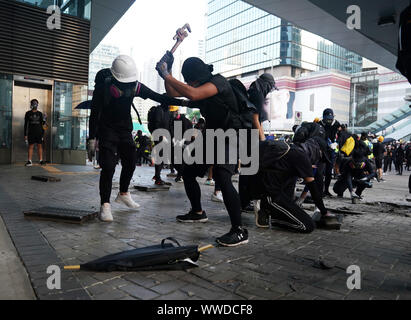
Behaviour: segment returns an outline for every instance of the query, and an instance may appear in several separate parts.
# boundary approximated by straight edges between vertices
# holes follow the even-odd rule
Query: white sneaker
[[[102,205],[101,206],[99,215],[99,219],[104,222],[111,222],[113,221],[113,217],[111,211],[111,207],[110,203],[106,203]]]
[[[116,203],[123,204],[130,208],[135,209],[139,208],[141,206],[132,200],[130,193],[125,194],[127,195],[121,195],[120,192],[115,200]]]
[[[218,192],[217,195],[214,193],[212,193],[211,200],[215,202],[219,202],[222,203],[224,202],[222,192]]]

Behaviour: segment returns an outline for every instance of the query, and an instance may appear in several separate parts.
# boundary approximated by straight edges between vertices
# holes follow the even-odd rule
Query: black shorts
[[[382,158],[375,158],[375,162],[376,166],[377,169],[381,169],[382,167]]]
[[[43,142],[43,135],[41,134],[37,134],[39,135],[29,135],[28,137],[28,141],[29,145],[36,144],[42,144]]]

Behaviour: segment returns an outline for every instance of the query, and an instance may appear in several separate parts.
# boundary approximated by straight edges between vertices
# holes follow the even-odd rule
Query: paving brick
[[[123,291],[132,296],[142,300],[146,300],[153,299],[159,296],[160,295],[156,293],[143,287],[136,285],[126,285],[128,286],[121,287],[119,290]]]

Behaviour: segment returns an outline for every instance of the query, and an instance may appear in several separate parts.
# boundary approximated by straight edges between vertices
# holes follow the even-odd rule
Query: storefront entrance
[[[24,121],[25,113],[30,110],[30,101],[36,98],[39,102],[39,111],[41,111],[46,120],[48,128],[45,132],[44,136],[43,153],[43,159],[47,161],[51,161],[51,127],[52,90],[52,86],[50,85],[18,81],[15,81],[13,90],[12,117],[12,156],[11,154],[12,163],[25,162],[27,161],[27,147],[24,138]],[[33,155],[33,164],[39,161],[36,146]]]

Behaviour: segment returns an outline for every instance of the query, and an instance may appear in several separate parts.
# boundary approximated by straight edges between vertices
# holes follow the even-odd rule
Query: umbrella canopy
[[[384,138],[383,144],[387,144],[393,142],[395,142],[395,139],[391,138],[386,138],[385,140]]]
[[[135,249],[106,256],[79,266],[67,266],[63,269],[70,270],[84,270],[104,272],[119,271],[139,271],[162,270],[183,270],[197,266],[195,262],[199,259],[200,252],[213,246],[208,246],[201,248],[193,245],[189,246],[182,246],[173,238],[163,239],[160,245],[158,245]],[[171,240],[177,244],[177,247],[170,243],[165,243],[166,240]]]
[[[87,100],[89,101],[85,101],[79,104],[75,109],[85,109],[83,110],[91,109],[91,104],[92,100]]]

